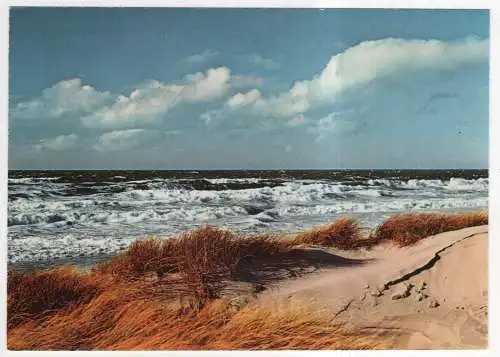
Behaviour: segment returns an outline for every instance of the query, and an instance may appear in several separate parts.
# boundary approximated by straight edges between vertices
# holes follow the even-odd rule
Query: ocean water
[[[265,231],[277,231],[291,233],[329,222],[344,216],[357,218],[363,228],[373,227],[391,215],[411,211],[455,211],[488,209],[488,170],[409,170],[275,171],[9,171],[8,188],[8,262],[10,266],[45,265],[57,262],[80,263],[107,257],[123,249],[137,238],[152,235],[167,238],[205,224],[228,228],[241,233],[255,233]]]

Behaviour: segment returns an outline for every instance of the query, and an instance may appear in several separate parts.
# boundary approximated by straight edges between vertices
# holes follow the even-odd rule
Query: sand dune
[[[487,348],[488,277],[488,226],[479,226],[440,234],[423,240],[413,246],[402,248],[380,246],[370,251],[352,253],[337,251],[329,254],[329,261],[337,261],[337,265],[319,269],[314,273],[295,279],[289,279],[276,284],[260,296],[258,303],[267,303],[271,300],[286,300],[293,303],[301,299],[312,301],[322,307],[327,307],[329,311],[352,328],[364,330],[368,333],[378,333],[396,348],[424,349],[431,348]],[[342,258],[356,260],[359,264],[346,264]]]

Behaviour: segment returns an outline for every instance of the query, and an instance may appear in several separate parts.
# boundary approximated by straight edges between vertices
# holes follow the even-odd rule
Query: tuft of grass
[[[487,212],[474,212],[470,213],[451,214],[439,213],[418,213],[397,215],[389,218],[377,227],[372,234],[372,238],[378,242],[390,240],[399,246],[407,246],[413,244],[426,237],[449,231],[461,229],[463,228],[488,224],[488,216]]]
[[[232,270],[244,252],[242,250],[242,246],[235,234],[229,231],[217,229],[206,226],[193,231],[182,234],[176,241],[175,251],[178,259],[176,263],[177,268],[190,290],[190,295],[193,307],[198,309],[208,301],[218,298],[221,291],[225,285],[223,282],[229,278]]]
[[[360,237],[356,221],[353,219],[343,218],[331,224],[320,227],[314,228],[308,231],[298,234],[291,242],[292,245],[308,244],[317,245],[328,247],[334,247],[346,250],[355,248],[360,245],[359,239]]]
[[[175,272],[177,263],[176,251],[177,245],[173,239],[163,240],[156,237],[149,237],[149,238],[137,240],[130,245],[126,251],[119,254],[107,261],[99,263],[94,267],[94,271],[106,274],[110,274],[118,278],[131,279],[143,276],[152,272],[160,273]]]
[[[87,302],[99,294],[100,288],[98,284],[87,276],[81,274],[75,267],[67,266],[52,269],[30,272],[24,272],[12,271],[8,273],[7,279],[8,299],[7,314],[8,328],[14,327],[25,321],[43,317],[57,310]]]
[[[208,301],[219,297],[226,283],[237,269],[239,264],[253,257],[259,257],[270,256],[284,249],[284,244],[275,236],[270,234],[246,237],[242,237],[230,231],[207,226],[196,229],[182,234],[176,239],[161,240],[157,238],[149,238],[136,241],[124,252],[103,263],[99,264],[95,267],[94,272],[102,274],[109,274],[122,281],[141,278],[150,274],[156,275],[159,279],[170,274],[177,274],[183,287],[176,287],[186,293],[191,307],[199,309]]]

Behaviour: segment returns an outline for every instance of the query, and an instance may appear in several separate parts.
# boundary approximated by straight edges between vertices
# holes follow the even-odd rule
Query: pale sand
[[[365,264],[322,268],[313,273],[299,278],[282,281],[261,294],[257,303],[268,303],[272,300],[280,302],[316,304],[324,308],[352,328],[363,330],[370,334],[380,334],[381,340],[388,341],[397,349],[487,348],[488,274],[488,226],[480,226],[440,234],[423,240],[411,247],[397,248],[390,245],[379,246],[370,251],[347,252],[337,251],[331,254],[363,260]]]

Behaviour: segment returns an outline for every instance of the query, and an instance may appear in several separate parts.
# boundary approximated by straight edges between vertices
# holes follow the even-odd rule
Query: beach
[[[264,234],[251,236],[241,236],[231,231],[205,226],[167,240],[151,238],[136,241],[123,252],[88,268],[65,266],[39,270],[8,272],[8,344],[10,349],[118,350],[147,349],[173,350],[228,349],[487,349],[488,279],[488,218],[485,212],[455,214],[443,213],[413,213],[393,216],[369,232],[360,230],[355,220],[344,218],[330,224],[293,235]]]

